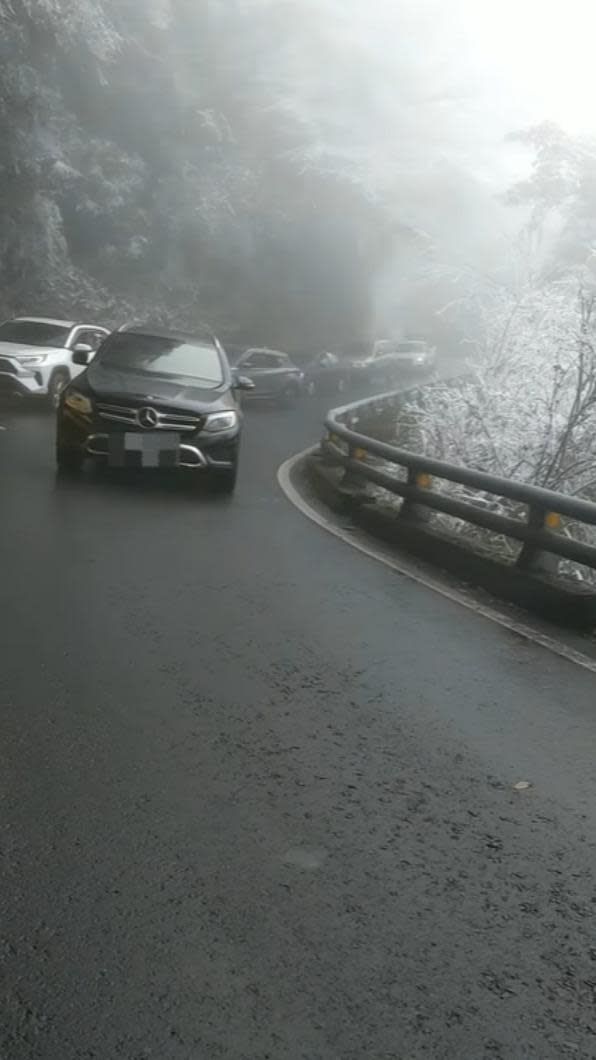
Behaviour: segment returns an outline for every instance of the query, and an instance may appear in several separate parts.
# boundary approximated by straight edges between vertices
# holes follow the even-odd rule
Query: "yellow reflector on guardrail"
[[[420,472],[416,477],[416,485],[420,488],[426,489],[430,487],[431,483],[431,476],[424,472]]]
[[[561,523],[561,518],[559,514],[555,512],[547,512],[545,516],[544,522],[547,527],[551,529],[555,529],[560,527]]]
[[[362,448],[355,448],[353,451],[353,459],[357,460],[361,460],[365,459],[367,455],[367,451]]]

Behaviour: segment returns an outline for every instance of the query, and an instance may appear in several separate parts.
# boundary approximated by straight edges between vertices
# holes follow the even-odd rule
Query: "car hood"
[[[177,379],[152,373],[148,374],[126,372],[102,366],[100,362],[93,362],[85,373],[85,380],[97,398],[124,401],[128,399],[136,402],[151,403],[164,403],[182,408],[207,409],[230,407],[230,388],[224,383],[215,388],[202,386],[197,382],[182,378]]]
[[[58,353],[63,355],[68,352],[63,347],[31,346],[17,343],[5,342],[0,342],[0,356],[7,357],[16,357],[45,355]]]

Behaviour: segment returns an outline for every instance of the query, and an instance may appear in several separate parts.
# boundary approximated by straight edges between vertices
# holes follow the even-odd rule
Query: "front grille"
[[[98,404],[97,409],[101,418],[114,421],[120,422],[134,426],[138,426],[137,409],[116,405],[106,404]]]
[[[4,358],[0,358],[0,372],[14,375],[18,374],[18,369],[16,365],[12,362]]]
[[[130,406],[118,403],[98,403],[97,408],[98,414],[102,419],[140,430],[146,429],[193,433],[202,429],[205,422],[205,416],[156,407],[148,404],[137,407]],[[155,412],[157,423],[144,425],[139,418],[139,413],[148,408]]]

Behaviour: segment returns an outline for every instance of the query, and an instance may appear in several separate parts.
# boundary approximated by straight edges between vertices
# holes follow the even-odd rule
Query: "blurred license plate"
[[[109,455],[109,463],[113,466],[137,466],[158,468],[175,466],[178,462],[178,456],[180,443],[180,435],[168,432],[160,431],[156,432],[133,433],[129,432],[119,435],[110,436]]]

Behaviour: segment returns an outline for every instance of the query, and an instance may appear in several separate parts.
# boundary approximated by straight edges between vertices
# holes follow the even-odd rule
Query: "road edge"
[[[411,567],[397,555],[388,555],[386,549],[372,538],[364,540],[355,536],[353,531],[345,529],[335,523],[331,517],[316,509],[294,484],[293,477],[296,471],[309,455],[318,450],[316,445],[303,450],[288,459],[278,468],[277,477],[278,483],[287,500],[308,519],[346,544],[412,581],[438,594],[516,635],[520,636],[583,669],[596,675],[596,660],[557,639],[515,619],[494,607],[469,597],[461,591]]]

